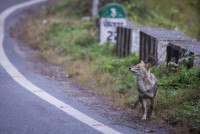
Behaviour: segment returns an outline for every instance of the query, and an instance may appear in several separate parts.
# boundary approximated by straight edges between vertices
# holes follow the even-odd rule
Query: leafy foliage
[[[200,96],[199,92],[200,84],[199,86],[200,80],[200,69],[195,70],[197,69],[192,68],[190,69],[186,69],[186,67],[182,67],[177,73],[170,74],[169,76],[165,75],[160,79],[160,83],[159,91],[161,92],[160,97],[160,99],[158,103],[158,107],[160,107],[163,109],[171,109],[171,110],[176,107],[176,109],[174,109],[175,113],[171,115],[172,116],[168,119],[172,118],[174,119],[170,121],[172,124],[177,123],[175,124],[179,123],[186,124],[190,126],[191,130],[197,133],[200,131],[200,121],[199,123],[200,117],[200,111],[199,102]]]
[[[193,37],[198,39],[200,34],[200,28],[199,30],[200,25],[199,8],[200,10],[199,4],[199,0],[190,0],[178,1],[170,0],[166,1],[156,0],[147,0],[149,1],[143,0],[135,0],[133,1],[129,0],[125,2],[124,3],[124,7],[125,6],[128,12],[129,17],[131,21],[138,25],[145,25],[159,27],[163,27],[169,29],[177,29],[177,28],[181,31]]]
[[[88,64],[89,72],[84,72],[86,76],[87,84],[90,83],[95,86],[95,89],[100,90],[110,98],[115,101],[122,100],[124,106],[135,108],[138,103],[136,80],[136,75],[135,75],[129,71],[128,67],[139,63],[139,55],[131,55],[121,59],[116,56],[114,52],[115,50],[115,45],[99,45],[97,38],[97,29],[95,21],[86,21],[79,19],[89,13],[88,2],[90,1],[69,0],[55,6],[42,16],[42,19],[47,19],[48,23],[47,24],[41,33],[36,32],[36,37],[34,34],[34,39],[38,36],[40,39],[32,44],[41,44],[36,46],[42,52],[51,51],[55,52],[57,57],[66,58],[70,58],[69,64],[78,63],[78,62]],[[179,68],[178,72],[174,73],[169,73],[165,65],[161,65],[159,66],[154,66],[151,71],[155,75],[159,82],[159,94],[157,104],[157,113],[161,114],[160,116],[165,118],[170,124],[186,124],[195,132],[200,132],[200,119],[199,115],[200,105],[199,85],[200,81],[200,69],[196,70],[185,67]],[[163,1],[149,1],[139,0],[123,2],[118,0],[114,0],[123,3],[127,8],[130,19],[134,22],[141,25],[147,25],[160,26],[169,28],[173,28],[177,26],[181,28],[181,30],[187,29],[190,24],[187,24],[186,28],[184,27],[186,18],[183,17],[181,8],[185,9],[186,7],[178,2],[172,7]],[[69,73],[66,77],[72,78],[83,77],[83,76],[77,69],[73,72]],[[190,6],[199,7],[195,4],[200,2],[198,0],[193,0]],[[195,29],[197,24],[195,19],[195,24],[189,31],[191,32]],[[34,31],[40,23],[36,23],[35,28],[29,31],[34,32]],[[174,4],[175,1],[170,0],[168,4]],[[106,3],[109,1],[102,0],[102,2]],[[76,7],[77,11],[72,10]]]
[[[187,70],[186,68],[181,68],[181,70],[177,73],[171,75],[173,76],[163,78],[160,82],[162,84],[160,85],[165,85],[166,88],[170,89],[187,88],[191,87],[192,84],[192,87],[196,89],[199,86],[198,83],[200,80],[200,70],[191,69]]]
[[[179,109],[178,110],[178,117],[177,115],[176,120],[182,122],[186,123],[190,125],[192,129],[192,131],[200,132],[200,112],[199,114],[200,108],[200,102],[198,99],[196,102],[192,102],[188,103],[188,102],[183,103]]]
[[[88,7],[92,6],[91,5],[91,1],[89,0],[83,0],[85,1],[77,0],[66,0],[68,1],[63,1],[55,5],[51,8],[50,7],[44,15],[43,13],[43,17],[50,15],[55,15],[55,14],[59,16],[66,15],[69,17],[73,17],[77,18],[81,17],[85,15],[89,15],[87,14],[90,13],[90,9]],[[75,9],[77,10],[74,10]]]

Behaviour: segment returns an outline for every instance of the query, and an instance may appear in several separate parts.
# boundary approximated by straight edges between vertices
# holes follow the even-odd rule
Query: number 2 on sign
[[[106,32],[108,33],[107,41],[109,41],[113,40],[113,37],[115,41],[116,39],[116,30],[115,32],[111,31]]]

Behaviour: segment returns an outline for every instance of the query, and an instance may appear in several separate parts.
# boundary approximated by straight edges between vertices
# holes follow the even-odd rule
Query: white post
[[[98,8],[99,0],[92,0],[92,17],[94,17],[98,15]]]
[[[116,3],[106,5],[101,11],[100,16],[100,44],[104,44],[109,42],[110,43],[116,43],[117,29],[117,27],[120,27],[127,26],[127,16],[124,8],[120,5]]]

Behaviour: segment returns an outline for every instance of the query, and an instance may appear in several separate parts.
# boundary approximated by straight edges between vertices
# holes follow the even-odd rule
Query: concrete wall
[[[167,46],[169,42],[168,41],[160,40],[161,41],[157,41],[157,57],[159,65],[161,63],[166,63],[166,59],[167,55],[166,50],[167,50]]]
[[[131,49],[131,53],[134,54],[139,54],[139,50],[140,46],[139,48],[140,44],[140,30],[138,29],[131,29],[132,34],[131,45],[132,43],[131,47],[132,45]]]

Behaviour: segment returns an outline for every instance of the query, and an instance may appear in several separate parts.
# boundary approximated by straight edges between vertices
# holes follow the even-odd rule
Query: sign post
[[[127,24],[127,19],[126,13],[124,9],[121,5],[114,3],[113,4],[109,4],[105,6],[102,10],[100,14],[100,44],[104,44],[108,42],[111,43],[116,43],[116,35],[117,35],[116,31],[117,27],[122,26],[126,26]]]

